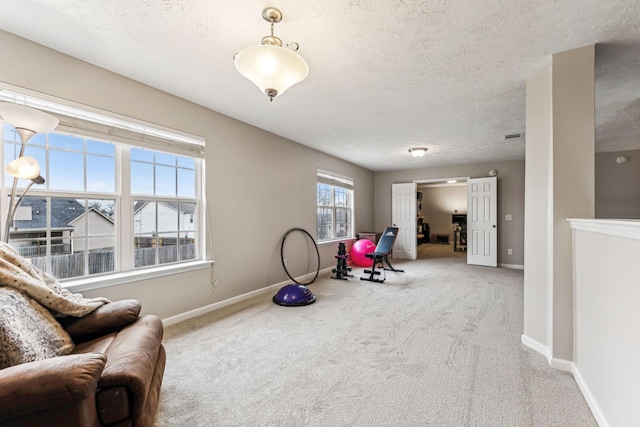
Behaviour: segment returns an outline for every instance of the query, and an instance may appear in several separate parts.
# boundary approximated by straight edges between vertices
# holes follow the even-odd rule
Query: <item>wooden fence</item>
[[[85,256],[88,256],[88,274],[91,275],[111,272],[115,271],[115,264],[114,251],[93,251],[86,253],[56,254],[51,257],[51,274],[58,279],[77,277],[85,276]],[[178,246],[166,246],[158,248],[158,264],[164,264],[178,261],[178,252],[180,260],[186,260],[195,259],[195,245],[181,245],[178,250]],[[135,248],[135,267],[156,265],[156,248]],[[29,248],[26,248],[19,248],[19,252],[28,258],[34,266],[46,272],[46,256],[28,256]]]

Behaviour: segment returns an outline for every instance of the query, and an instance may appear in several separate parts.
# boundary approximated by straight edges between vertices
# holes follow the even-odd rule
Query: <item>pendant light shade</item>
[[[296,42],[283,46],[282,40],[274,35],[274,24],[282,20],[282,13],[276,8],[268,7],[263,10],[262,16],[266,21],[270,22],[271,34],[262,38],[261,44],[245,48],[234,56],[235,66],[239,73],[252,82],[273,101],[273,98],[282,94],[293,85],[302,81],[306,78],[309,72],[309,68],[305,60],[296,52],[299,46]]]
[[[281,95],[291,86],[304,80],[310,71],[306,62],[300,55],[286,47],[271,45],[257,45],[246,48],[237,54],[235,58],[235,65],[239,73],[251,81],[263,92],[271,98]]]

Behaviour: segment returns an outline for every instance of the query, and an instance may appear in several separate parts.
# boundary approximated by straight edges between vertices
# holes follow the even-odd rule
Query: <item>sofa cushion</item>
[[[74,345],[69,335],[54,318],[50,312],[35,301],[16,289],[4,286],[0,286],[0,346],[0,369],[20,364],[68,354],[73,350]]]

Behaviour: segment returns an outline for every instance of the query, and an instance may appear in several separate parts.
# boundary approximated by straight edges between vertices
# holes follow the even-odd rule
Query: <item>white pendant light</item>
[[[271,24],[271,35],[262,38],[262,44],[245,48],[234,56],[235,65],[240,74],[251,81],[273,101],[273,98],[282,94],[290,87],[304,80],[309,72],[309,68],[305,60],[296,52],[299,47],[297,43],[292,43],[283,48],[282,40],[273,35],[274,24],[282,20],[282,13],[277,8],[265,8],[262,14],[263,18]]]

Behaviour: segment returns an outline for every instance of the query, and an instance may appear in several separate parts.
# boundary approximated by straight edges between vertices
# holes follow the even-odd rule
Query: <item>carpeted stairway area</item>
[[[326,273],[309,287],[317,297],[317,303],[303,307],[282,307],[271,303],[272,293],[166,328],[167,363],[157,426],[456,426],[540,426],[597,426],[571,374],[551,369],[544,357],[520,344],[523,318],[523,271],[467,266],[465,256],[448,257],[434,256],[414,261],[391,260],[394,266],[405,269],[405,273],[388,272],[384,285],[359,280],[363,268],[354,268],[354,279],[332,281]]]

